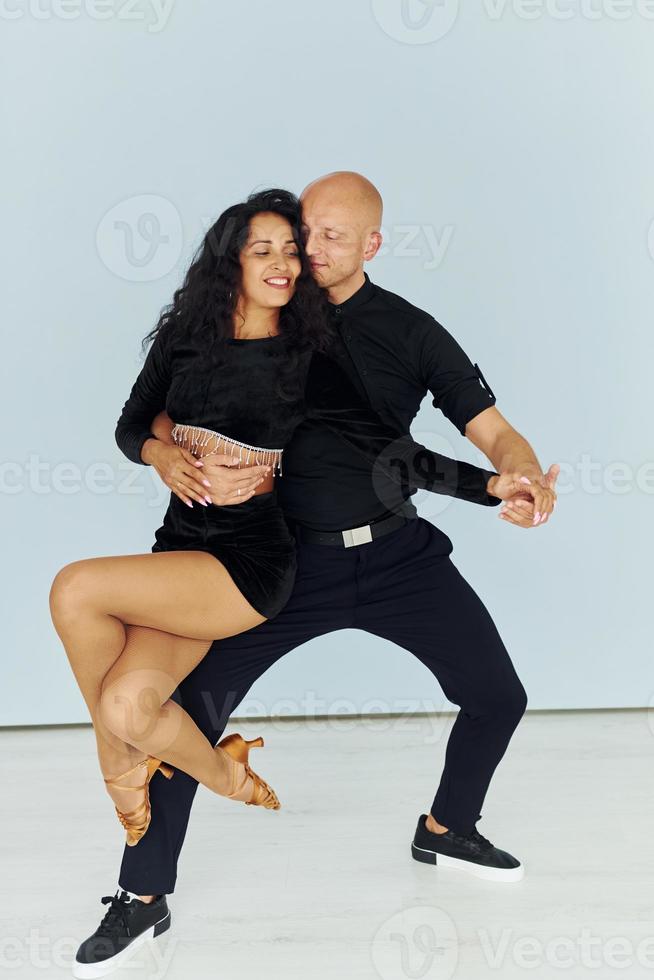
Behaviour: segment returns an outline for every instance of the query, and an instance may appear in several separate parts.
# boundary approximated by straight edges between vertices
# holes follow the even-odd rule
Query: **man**
[[[453,544],[447,535],[418,515],[409,492],[434,482],[415,465],[398,482],[371,471],[355,450],[343,445],[325,420],[303,422],[285,450],[283,475],[278,484],[279,499],[298,544],[298,572],[293,596],[279,615],[246,632],[217,642],[173,695],[215,745],[228,720],[256,679],[283,655],[314,637],[345,628],[361,629],[390,640],[413,653],[435,675],[448,699],[461,707],[448,739],[444,772],[428,813],[420,815],[411,848],[414,859],[435,865],[450,865],[496,881],[517,881],[524,875],[521,861],[482,838],[475,826],[492,776],[525,709],[527,696],[487,609],[450,560]],[[359,173],[336,172],[310,183],[301,196],[305,242],[316,280],[327,289],[338,340],[332,353],[381,417],[397,431],[400,445],[427,391],[432,393],[434,405],[490,459],[499,474],[521,474],[542,510],[535,514],[529,493],[514,495],[502,517],[523,528],[546,522],[554,502],[555,465],[544,475],[530,446],[495,408],[495,396],[457,342],[433,317],[372,283],[362,267],[380,250],[382,203],[377,189]],[[170,919],[165,896],[174,890],[178,860],[198,783],[178,769],[173,780],[153,780],[150,787],[152,823],[137,847],[125,847],[119,878],[119,895],[113,898],[104,932],[123,945],[167,929]],[[203,471],[226,498],[235,472],[219,465]]]

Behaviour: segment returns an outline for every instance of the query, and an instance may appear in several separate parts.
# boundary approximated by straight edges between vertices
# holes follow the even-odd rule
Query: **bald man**
[[[352,296],[364,282],[363,263],[374,259],[382,243],[381,227],[383,211],[383,203],[379,191],[367,178],[354,172],[344,171],[325,175],[308,184],[300,196],[305,230],[304,239],[311,261],[314,277],[320,285],[327,288],[330,301],[336,305]]]
[[[420,815],[410,850],[415,859],[439,867],[456,868],[493,881],[515,882],[524,876],[520,860],[493,845],[475,829],[490,780],[525,709],[527,696],[487,609],[451,561],[452,542],[445,533],[418,515],[410,497],[421,485],[416,466],[399,481],[387,481],[382,472],[376,474],[321,421],[308,420],[298,427],[285,452],[283,475],[278,484],[279,499],[298,546],[298,571],[293,596],[279,615],[246,632],[216,642],[174,695],[214,745],[218,741],[228,720],[257,678],[288,652],[314,637],[343,629],[359,629],[390,640],[417,657],[432,672],[450,701],[461,706],[448,739],[444,770],[429,812]],[[372,183],[359,173],[333,172],[311,182],[302,193],[303,237],[316,280],[327,290],[336,333],[332,355],[381,417],[403,438],[428,391],[436,408],[491,461],[497,472],[518,477],[530,485],[501,516],[520,528],[541,526],[553,511],[556,465],[544,474],[530,445],[495,408],[495,397],[478,368],[439,322],[401,297],[372,283],[363,268],[381,248],[382,198]],[[138,847],[125,847],[119,884],[147,902],[174,891],[177,863],[198,783],[179,770],[174,780],[153,780],[150,790],[154,819]],[[381,808],[393,805],[385,787],[379,786]]]

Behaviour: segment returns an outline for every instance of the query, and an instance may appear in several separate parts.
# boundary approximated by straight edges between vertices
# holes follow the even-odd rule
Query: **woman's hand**
[[[490,479],[487,486],[487,492],[507,502],[508,514],[503,509],[500,516],[520,526],[529,527],[546,523],[554,508],[557,496],[553,486],[558,474],[557,464],[553,464],[547,474],[542,476],[539,481],[530,480],[519,472],[502,473]]]

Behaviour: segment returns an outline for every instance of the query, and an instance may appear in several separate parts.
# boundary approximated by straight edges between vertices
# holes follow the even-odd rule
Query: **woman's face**
[[[298,247],[293,237],[291,225],[286,219],[276,213],[264,212],[254,216],[250,222],[248,239],[240,254],[242,273],[242,299],[246,305],[267,308],[277,308],[286,305],[294,294],[296,281],[301,271],[301,261]]]

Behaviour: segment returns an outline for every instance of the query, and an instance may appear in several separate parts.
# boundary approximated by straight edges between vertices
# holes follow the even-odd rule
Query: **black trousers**
[[[298,542],[298,568],[294,591],[280,614],[248,631],[214,643],[205,657],[174,691],[173,700],[182,705],[213,745],[218,742],[229,718],[258,677],[287,652],[314,637],[345,628],[355,628],[386,638],[415,655],[434,674],[447,698],[460,707],[448,739],[443,773],[430,811],[441,824],[463,834],[471,831],[480,817],[482,804],[493,774],[527,705],[526,693],[487,609],[450,559],[453,546],[449,536],[419,516],[402,527],[363,545],[345,548]],[[125,846],[118,885],[138,894],[173,893],[178,863],[198,782],[178,769],[169,781],[156,774],[149,785],[153,816],[148,831],[134,847]]]

